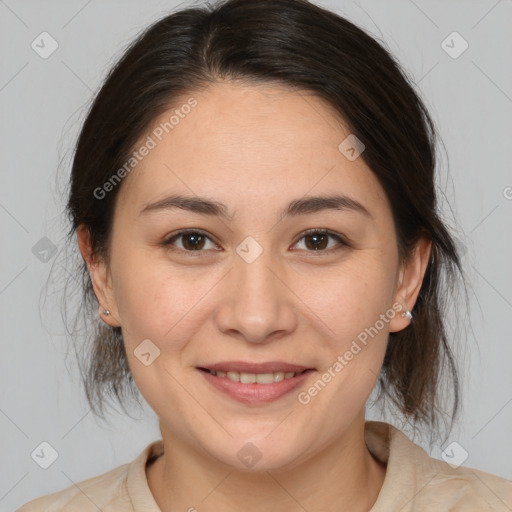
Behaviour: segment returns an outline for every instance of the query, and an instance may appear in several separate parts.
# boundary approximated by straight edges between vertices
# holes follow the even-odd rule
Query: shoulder
[[[126,479],[129,465],[125,464],[104,474],[76,483],[61,491],[44,496],[31,501],[22,506],[17,512],[59,512],[84,511],[84,512],[101,510],[106,512],[113,503],[118,504],[123,495],[126,496]]]
[[[145,485],[145,467],[146,463],[160,446],[161,441],[155,441],[146,447],[134,461],[120,466],[101,475],[93,477],[71,485],[66,489],[32,500],[24,505],[15,512],[96,512],[100,510],[104,512],[133,512],[133,490],[137,491],[138,487]]]
[[[438,501],[450,504],[451,508],[445,510],[483,511],[504,512],[512,510],[512,482],[504,478],[468,467],[452,467],[443,461],[432,459],[435,469],[435,473],[430,482],[425,482],[425,491],[423,497],[420,492],[418,503],[426,502],[434,497]],[[453,508],[456,504],[457,508]]]
[[[504,478],[465,466],[452,464],[430,457],[424,449],[409,439],[403,432],[388,424],[380,422],[371,422],[367,427],[367,444],[371,452],[387,464],[386,477],[377,501],[371,512],[381,512],[381,510],[426,511],[446,512],[451,511],[478,512],[510,512],[512,508],[512,482]]]

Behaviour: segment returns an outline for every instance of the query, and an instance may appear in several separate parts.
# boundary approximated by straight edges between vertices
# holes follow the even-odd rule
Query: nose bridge
[[[276,301],[279,293],[277,280],[275,275],[276,270],[271,271],[272,267],[277,267],[275,258],[273,262],[269,251],[265,251],[253,261],[249,262],[239,257],[235,264],[235,278],[238,284],[237,288],[240,292],[239,299],[246,295],[246,302],[255,302],[263,304],[262,297],[268,298],[268,302]]]
[[[273,333],[277,331],[289,331],[294,328],[296,320],[292,305],[292,295],[286,286],[286,276],[282,275],[284,270],[272,256],[271,251],[263,249],[260,244],[255,244],[254,239],[244,241],[238,246],[230,279],[229,292],[226,297],[218,318],[219,326],[224,332],[231,331],[236,331],[248,341],[253,342],[263,342]]]

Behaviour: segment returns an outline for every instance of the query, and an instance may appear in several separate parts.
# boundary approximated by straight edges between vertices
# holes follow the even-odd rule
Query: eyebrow
[[[281,217],[305,215],[328,210],[349,211],[360,213],[370,218],[373,218],[369,210],[358,201],[347,196],[341,195],[330,195],[326,196],[311,196],[305,197],[291,201],[281,212]],[[199,214],[220,217],[229,220],[233,220],[234,214],[229,212],[227,206],[222,203],[206,198],[195,196],[172,195],[156,202],[147,204],[141,211],[139,215],[156,211],[160,211],[174,209],[181,209]]]

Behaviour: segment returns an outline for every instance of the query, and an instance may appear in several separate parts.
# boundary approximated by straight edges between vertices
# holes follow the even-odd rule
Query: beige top
[[[455,469],[445,462],[430,457],[424,449],[414,443],[401,431],[389,424],[381,422],[367,421],[365,425],[365,441],[371,453],[379,460],[387,465],[385,479],[377,500],[370,512],[449,512],[482,512],[487,511],[512,512],[512,481],[483,472],[462,466]],[[152,495],[147,482],[145,466],[163,453],[163,441],[159,440],[148,445],[135,460],[99,476],[85,480],[65,490],[31,501],[20,508],[17,512],[96,512],[99,508],[103,512],[161,512]]]

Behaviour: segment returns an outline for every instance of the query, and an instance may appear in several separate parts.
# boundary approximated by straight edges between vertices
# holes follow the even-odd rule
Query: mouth
[[[259,364],[240,362],[226,362],[197,367],[208,383],[212,385],[214,389],[240,402],[248,404],[261,404],[274,401],[286,395],[303,383],[316,369],[307,367],[278,362]]]

